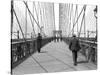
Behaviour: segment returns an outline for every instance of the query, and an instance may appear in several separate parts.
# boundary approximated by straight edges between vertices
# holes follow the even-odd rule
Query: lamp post
[[[94,10],[94,15],[96,19],[96,41],[97,39],[97,4],[96,7]]]

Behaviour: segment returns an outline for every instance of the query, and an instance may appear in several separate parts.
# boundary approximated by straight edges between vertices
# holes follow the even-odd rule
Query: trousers
[[[75,65],[77,62],[77,51],[72,51],[73,61]]]

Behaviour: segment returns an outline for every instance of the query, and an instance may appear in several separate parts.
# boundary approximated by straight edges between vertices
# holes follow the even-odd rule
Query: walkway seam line
[[[35,60],[38,65],[46,72],[49,72],[36,60],[32,55],[33,60]]]

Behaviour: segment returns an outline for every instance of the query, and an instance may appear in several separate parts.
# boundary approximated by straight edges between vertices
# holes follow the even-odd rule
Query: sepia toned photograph
[[[45,73],[64,72],[82,71],[93,70],[97,70],[97,66],[98,66],[97,62],[98,54],[98,48],[97,50],[98,44],[98,5],[83,4],[65,3],[45,2],[31,0],[11,0],[11,7],[10,11],[11,17],[11,63],[11,74],[14,75],[36,74]]]

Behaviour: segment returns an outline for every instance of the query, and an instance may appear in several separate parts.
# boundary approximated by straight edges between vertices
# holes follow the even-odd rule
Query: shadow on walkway
[[[39,53],[47,53],[47,51],[42,51]]]
[[[88,61],[79,61],[76,63],[80,64],[84,63],[88,63]]]

